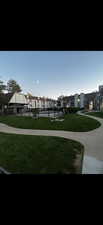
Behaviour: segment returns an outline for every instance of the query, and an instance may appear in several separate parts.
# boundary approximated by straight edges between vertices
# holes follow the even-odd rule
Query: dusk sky
[[[36,96],[43,96],[52,98],[56,98],[62,95],[69,95],[82,92],[86,93],[98,90],[98,86],[103,84],[103,51],[4,51],[0,51],[0,80],[4,81],[5,85],[9,79],[15,79],[20,85],[24,94],[28,92]]]

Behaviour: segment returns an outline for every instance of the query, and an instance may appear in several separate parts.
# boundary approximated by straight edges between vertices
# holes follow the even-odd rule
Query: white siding
[[[80,95],[80,108],[83,108],[84,106],[84,96],[85,96],[82,92]]]
[[[46,108],[44,109],[49,108],[50,108],[55,106],[55,102],[52,100],[48,100],[44,99],[46,100],[42,99],[37,99],[39,100],[35,99],[29,99],[28,97],[27,101],[29,109],[30,108],[40,108],[41,109]]]
[[[78,107],[78,94],[75,94],[74,102],[74,106],[77,107]]]

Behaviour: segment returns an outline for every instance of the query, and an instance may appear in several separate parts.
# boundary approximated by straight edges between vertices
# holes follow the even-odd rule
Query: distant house
[[[24,112],[26,107],[27,107],[27,101],[25,95],[20,93],[8,93],[6,94],[0,94],[0,111],[1,113],[5,112],[10,113],[15,113],[15,114],[17,113]]]

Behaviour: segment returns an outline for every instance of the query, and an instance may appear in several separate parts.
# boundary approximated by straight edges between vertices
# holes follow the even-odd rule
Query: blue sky
[[[82,92],[86,93],[98,90],[98,85],[103,85],[103,51],[0,51],[0,79],[5,83],[11,78],[16,80],[21,86],[24,93],[29,92],[36,96],[44,96],[54,98],[56,98],[61,95],[69,95]]]

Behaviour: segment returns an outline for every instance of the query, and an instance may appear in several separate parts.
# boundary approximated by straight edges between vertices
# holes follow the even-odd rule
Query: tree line
[[[21,87],[20,86],[15,80],[11,79],[7,82],[7,85],[5,85],[3,81],[0,80],[0,95],[2,92],[3,94],[5,90],[9,92],[7,93],[13,93],[18,92],[18,93],[22,91]]]

